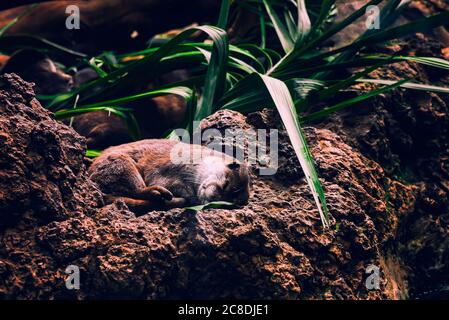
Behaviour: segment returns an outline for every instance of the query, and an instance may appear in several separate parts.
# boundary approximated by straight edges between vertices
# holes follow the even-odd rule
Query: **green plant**
[[[329,226],[329,217],[324,193],[317,174],[301,127],[304,122],[319,119],[337,111],[398,87],[409,89],[448,92],[447,88],[415,83],[410,78],[395,82],[388,79],[368,79],[370,72],[382,66],[403,61],[411,61],[449,70],[449,61],[430,57],[389,56],[370,52],[373,45],[398,38],[414,32],[427,30],[445,24],[449,16],[449,11],[396,27],[389,27],[410,1],[392,0],[373,0],[339,23],[331,24],[336,9],[335,0],[306,1],[302,0],[223,0],[217,26],[201,26],[188,29],[161,45],[130,53],[117,55],[111,52],[106,52],[96,57],[89,59],[84,55],[62,47],[42,39],[30,37],[0,37],[0,50],[7,48],[7,44],[14,47],[33,46],[65,61],[71,62],[73,66],[91,65],[100,77],[70,92],[51,96],[40,96],[40,100],[60,118],[71,117],[81,113],[104,109],[125,118],[137,136],[138,130],[129,109],[123,108],[124,103],[168,93],[178,94],[189,101],[190,121],[202,119],[220,109],[233,109],[244,113],[257,111],[266,107],[277,108],[306,177],[324,226]],[[364,15],[368,5],[385,4],[381,11],[381,29],[368,30],[352,43],[332,50],[321,50],[323,43]],[[226,31],[231,11],[240,7],[259,15],[260,38],[246,40],[237,44],[230,45]],[[145,83],[166,72],[181,68],[194,69],[197,75],[185,81],[175,83],[140,94],[117,98],[116,93],[122,89]],[[340,91],[348,88],[358,82],[368,82],[384,86],[329,107],[326,101]],[[205,42],[192,42],[189,37],[198,31],[206,34],[211,41]],[[364,69],[349,77],[340,76],[347,70],[355,67]],[[318,110],[311,111],[311,106],[325,106]]]

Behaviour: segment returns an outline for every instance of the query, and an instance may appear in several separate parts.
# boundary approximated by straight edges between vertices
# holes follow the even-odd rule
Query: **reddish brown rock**
[[[34,99],[31,87],[15,76],[7,75],[0,78],[0,121],[3,140],[0,162],[3,169],[0,190],[20,190],[13,192],[2,192],[0,199],[2,221],[0,255],[0,297],[5,299],[94,298],[142,298],[149,299],[194,298],[370,299],[406,297],[408,289],[402,260],[389,244],[397,238],[398,221],[414,210],[416,188],[388,178],[380,166],[362,155],[329,130],[309,128],[305,130],[326,194],[331,214],[331,229],[323,229],[309,189],[303,178],[295,172],[284,170],[283,174],[272,177],[255,177],[252,197],[247,207],[233,210],[213,209],[195,213],[182,210],[155,211],[137,218],[120,202],[101,208],[102,200],[94,185],[86,178],[82,160],[84,141],[71,129],[55,121]],[[276,126],[280,129],[281,149],[291,150],[285,133],[277,122],[275,114],[266,110],[247,118],[230,111],[213,116],[203,123],[203,127],[240,128],[245,129]],[[381,290],[368,291],[365,285],[366,269],[370,264],[381,267]],[[80,290],[68,290],[65,286],[65,268],[70,265],[79,266],[81,273]],[[280,160],[280,168],[291,165],[286,158]],[[219,117],[223,122],[212,121]]]
[[[328,130],[307,129],[307,133],[327,195],[333,222],[332,229],[324,230],[306,183],[296,176],[287,186],[279,178],[255,178],[253,196],[248,207],[236,210],[207,210],[195,213],[179,209],[166,212],[152,212],[138,218],[119,203],[98,209],[102,199],[93,185],[85,178],[82,158],[84,141],[71,129],[55,121],[34,99],[31,87],[15,76],[7,75],[1,78],[2,135],[4,139],[2,164],[6,170],[2,171],[1,190],[23,190],[2,194],[1,205],[3,223],[0,257],[0,294],[2,298],[151,298],[281,298],[298,299],[333,298],[393,298],[399,293],[388,291],[389,279],[383,277],[381,290],[368,292],[365,287],[365,269],[369,264],[381,265],[383,244],[392,236],[396,219],[388,212],[385,187],[393,185],[396,198],[393,208],[399,208],[413,201],[412,189],[387,179],[380,167],[364,158]],[[81,288],[77,291],[66,290],[64,269],[69,265],[78,265],[81,271]],[[247,128],[253,127],[243,116],[228,111],[221,123],[210,121],[208,125]],[[264,112],[260,117],[269,120],[274,115]]]
[[[347,143],[367,157],[379,163],[389,176],[416,190],[416,202],[411,214],[401,216],[393,245],[396,256],[401,256],[408,268],[407,276],[411,285],[410,298],[447,298],[449,294],[449,281],[447,277],[447,265],[449,265],[448,242],[448,230],[449,204],[446,200],[449,192],[449,168],[447,164],[449,157],[449,95],[409,90],[396,90],[387,94],[381,95],[370,101],[358,105],[332,116],[317,126],[335,131]],[[417,82],[448,87],[449,83],[449,72],[407,61],[378,69],[370,75],[374,78],[396,80],[413,77]],[[429,35],[417,34],[395,44],[395,53],[403,55],[439,56],[443,44]],[[372,89],[372,86],[359,84],[359,88]],[[388,198],[395,197],[395,192],[388,192]],[[403,213],[404,205],[398,204],[402,209]],[[404,204],[407,210],[410,205]]]

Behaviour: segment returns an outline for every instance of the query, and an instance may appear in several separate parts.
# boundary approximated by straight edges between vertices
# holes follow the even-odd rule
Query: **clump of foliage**
[[[112,52],[105,52],[95,57],[88,57],[45,40],[31,37],[0,37],[0,50],[8,45],[15,48],[32,46],[54,57],[74,61],[73,66],[89,65],[97,71],[99,78],[69,92],[51,96],[40,96],[40,100],[61,119],[92,111],[105,110],[124,118],[129,125],[131,131],[138,135],[138,129],[131,110],[123,107],[124,103],[167,94],[176,94],[186,99],[190,111],[184,126],[191,128],[193,121],[198,121],[221,109],[230,109],[245,113],[257,111],[263,108],[276,108],[280,115],[311,190],[324,226],[329,226],[328,210],[323,190],[320,183],[301,127],[304,122],[319,119],[337,111],[398,87],[449,93],[447,88],[415,83],[412,78],[395,81],[387,79],[368,79],[369,73],[382,66],[402,61],[411,61],[449,70],[449,62],[438,58],[424,57],[390,56],[373,52],[374,45],[405,36],[412,33],[430,30],[446,23],[449,18],[449,11],[398,26],[392,25],[410,1],[404,0],[372,0],[337,24],[333,22],[336,8],[335,0],[223,0],[218,22],[215,26],[209,25],[193,27],[162,43],[153,44],[144,50],[117,55]],[[380,29],[368,29],[357,39],[351,43],[331,50],[324,50],[324,43],[366,14],[366,9],[372,5],[383,5],[379,15]],[[258,37],[230,45],[226,29],[236,10],[243,8],[251,11],[259,16]],[[140,83],[147,83],[159,76],[176,69],[195,70],[192,78],[138,94],[117,97],[116,93]],[[367,82],[377,84],[378,88],[333,105],[328,105],[329,98],[357,82]],[[206,34],[210,41],[194,42],[190,36],[199,32]],[[347,78],[344,71],[355,67],[363,69]],[[321,110],[311,109],[315,105],[322,105]]]

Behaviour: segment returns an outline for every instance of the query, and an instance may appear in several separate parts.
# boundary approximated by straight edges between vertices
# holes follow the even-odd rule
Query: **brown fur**
[[[25,49],[16,52],[10,57],[3,59],[3,65],[1,69],[1,73],[14,73],[18,75],[26,81],[35,83],[34,89],[37,94],[50,95],[68,91],[73,87],[73,80],[71,76],[63,72],[57,67],[53,61],[43,54],[37,51],[29,49]]]
[[[124,144],[132,141],[132,138],[127,127],[125,122],[119,117],[106,111],[95,111],[75,117],[73,123],[73,129],[86,138],[86,143],[88,148],[101,150],[110,146]]]
[[[175,128],[182,122],[185,116],[187,107],[185,101],[179,96],[171,94],[125,104],[122,106],[132,108],[141,132],[141,138],[154,138],[161,137],[167,130]],[[111,146],[115,146],[133,141],[128,129],[127,125],[124,120],[117,116],[104,111],[96,111],[75,117],[73,124],[74,129],[79,133],[87,138],[87,146],[91,149],[104,149]],[[184,70],[175,70],[162,76],[153,83],[149,90],[153,87],[187,79],[189,74]]]
[[[210,14],[219,11],[220,1],[216,0],[92,0],[85,1],[74,0],[61,0],[42,3],[31,12],[22,18],[7,31],[6,35],[29,34],[45,38],[86,53],[97,53],[103,50],[110,50],[138,48],[153,36],[171,29],[180,28],[195,22],[201,23],[208,21],[213,22],[217,19]],[[79,30],[69,30],[65,28],[65,22],[68,16],[65,11],[68,5],[77,5],[80,10],[81,26]],[[26,7],[20,7],[0,12],[0,29],[24,11]],[[138,31],[138,37],[134,38],[130,36],[134,31]]]
[[[150,210],[194,205],[214,201],[228,201],[237,204],[243,204],[247,202],[249,197],[249,173],[246,164],[239,164],[232,157],[205,147],[187,144],[165,139],[141,140],[140,141],[109,148],[91,164],[89,172],[91,178],[107,196],[108,203],[121,198],[135,213],[143,213]],[[202,155],[201,161],[197,163],[185,163],[177,164],[172,162],[171,154],[174,149],[196,156]]]
[[[33,50],[19,50],[10,57],[0,55],[0,67],[2,73],[16,73],[27,81],[36,83],[34,89],[37,94],[49,95],[69,91],[74,84],[78,86],[97,77],[96,72],[89,68],[83,69],[76,73],[73,78],[59,69],[52,60],[40,52]],[[150,99],[126,104],[122,106],[132,108],[140,129],[142,138],[148,138],[159,137],[169,129],[174,128],[181,123],[184,118],[186,110],[186,102],[178,96],[170,94]],[[74,117],[73,126],[76,131],[87,139],[87,146],[91,149],[101,149],[133,141],[126,123],[122,118],[104,111],[97,111]],[[184,70],[178,70],[162,76],[155,85],[159,86],[165,83],[183,80],[189,77]]]
[[[182,121],[185,115],[186,109],[186,105],[184,100],[178,96],[169,94],[164,96],[158,97],[137,103],[125,106],[133,108],[135,117],[141,131],[141,138],[150,138],[159,137],[169,129],[177,127]],[[97,111],[88,113],[75,117],[73,124],[74,129],[80,134],[87,138],[87,146],[91,149],[101,149],[126,143],[133,141],[128,129],[127,125],[123,119],[113,114],[103,111]]]

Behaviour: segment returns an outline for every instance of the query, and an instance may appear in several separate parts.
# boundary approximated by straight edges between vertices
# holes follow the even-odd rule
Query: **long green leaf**
[[[312,32],[316,35],[318,35],[321,29],[323,28],[324,24],[328,18],[328,17],[332,15],[333,9],[335,6],[335,0],[323,0],[320,6],[320,10],[319,15],[312,28]]]
[[[40,51],[44,53],[58,61],[65,62],[65,61],[70,62],[76,61],[76,59],[80,59],[88,57],[85,54],[72,50],[48,40],[39,37],[26,35],[3,35],[0,39],[0,51],[5,53],[10,54],[20,49],[32,49]]]
[[[356,97],[347,100],[330,107],[324,109],[311,114],[302,118],[302,122],[306,122],[316,120],[327,116],[332,113],[336,112],[363,101],[401,86],[410,80],[407,79],[403,80],[391,83],[387,86],[374,90]]]
[[[157,90],[153,90],[146,92],[132,95],[120,98],[96,103],[88,105],[80,106],[82,108],[89,108],[89,107],[93,108],[101,106],[114,106],[121,105],[128,102],[141,100],[143,99],[152,98],[169,94],[177,95],[187,100],[191,97],[192,93],[191,89],[187,87],[173,87],[169,88]]]
[[[278,15],[268,0],[263,0],[264,5],[271,20],[275,29],[277,35],[285,52],[286,53],[291,52],[294,48],[294,42],[291,38],[288,31],[288,28],[283,24]]]
[[[59,120],[91,112],[98,111],[107,111],[112,114],[114,114],[124,119],[126,119],[126,113],[131,111],[131,109],[118,107],[114,106],[100,106],[98,107],[83,107],[72,109],[61,110],[54,113],[55,118]]]
[[[337,93],[339,91],[346,88],[354,83],[356,80],[361,78],[367,75],[373,71],[386,64],[390,62],[388,61],[382,61],[382,62],[375,64],[375,65],[365,69],[344,80],[338,82],[332,86],[320,92],[318,96],[318,100],[321,101],[325,100]]]
[[[0,29],[0,37],[2,37],[5,32],[18,22],[25,16],[27,15],[35,9],[39,4],[33,4],[28,7],[26,7],[26,9],[16,17]]]
[[[313,58],[319,57],[320,59],[350,50],[356,50],[368,45],[371,45],[393,39],[396,39],[411,33],[427,31],[439,26],[446,24],[449,19],[449,12],[443,12],[427,18],[420,19],[400,26],[366,36],[350,44],[328,52],[316,55]]]
[[[328,211],[323,190],[320,183],[313,164],[313,160],[308,149],[306,141],[304,137],[290,92],[286,84],[278,79],[258,74],[252,74],[244,79],[224,96],[222,100],[222,109],[233,109],[242,112],[252,112],[265,107],[276,107],[287,131],[293,147],[303,170],[320,214],[320,217],[324,226],[328,228],[329,222]],[[310,85],[318,86],[319,82],[315,83],[309,79],[303,79],[303,82]],[[302,82],[299,78],[297,84]]]
[[[208,209],[228,209],[233,208],[236,206],[232,203],[223,201],[214,201],[216,202],[212,202],[200,205],[193,206],[185,208],[186,211],[190,211],[197,212]]]
[[[200,120],[212,114],[216,109],[216,103],[221,97],[225,90],[227,59],[228,61],[229,45],[227,35],[225,31],[218,28],[207,31],[214,44],[208,68],[206,73],[205,84],[199,107],[194,120]]]
[[[217,57],[212,57],[206,77],[207,84],[220,89],[217,92],[213,91],[213,97],[219,97],[224,89],[223,84],[226,77],[226,64],[228,53],[228,40],[225,31],[213,26],[198,26],[187,29],[176,36],[156,50],[151,52],[142,59],[134,61],[110,73],[106,76],[91,82],[71,92],[58,96],[46,105],[55,108],[64,103],[78,94],[80,94],[82,102],[106,92],[116,92],[126,87],[131,87],[140,83],[146,81],[164,71],[166,72],[178,68],[182,68],[182,66],[173,65],[172,61],[167,61],[167,56],[175,56],[179,53],[185,51],[185,48],[179,46],[183,41],[187,39],[196,31],[201,31],[207,34],[213,40],[213,47],[212,51],[218,53]],[[200,54],[195,50],[194,55],[196,60]],[[191,58],[189,52],[186,60]],[[167,68],[168,70],[161,70],[161,68]]]
[[[372,0],[353,13],[348,17],[342,21],[331,28],[323,34],[315,39],[314,39],[303,48],[299,50],[298,54],[302,53],[309,49],[313,48],[317,45],[323,42],[339,32],[344,29],[358,19],[364,15],[365,15],[367,6],[376,5],[384,0]]]
[[[289,91],[287,87],[282,81],[264,75],[260,75],[281,117],[283,123],[288,133],[292,144],[313,195],[315,201],[324,227],[329,227],[329,222],[328,209],[326,203],[325,196],[315,169],[314,166],[312,157],[308,148],[307,143],[300,125],[298,116],[296,113],[295,107]]]
[[[303,0],[297,0],[298,15],[298,19],[297,28],[298,28],[296,38],[294,39],[295,43],[295,48],[299,48],[304,42],[309,34],[311,29],[311,22],[306,8],[305,1]]]
[[[449,94],[449,89],[448,87],[444,87],[424,84],[408,82],[400,83],[400,87],[415,90],[424,91],[426,91]],[[361,82],[365,82],[379,84],[392,85],[396,83],[398,82],[396,82],[391,80],[375,79],[359,79],[356,81]]]
[[[219,18],[217,25],[218,28],[225,29],[227,28],[229,13],[231,2],[230,0],[222,0],[221,7],[220,11]]]
[[[86,150],[85,156],[89,158],[95,158],[101,155],[101,151],[99,150],[87,149],[89,150]]]

